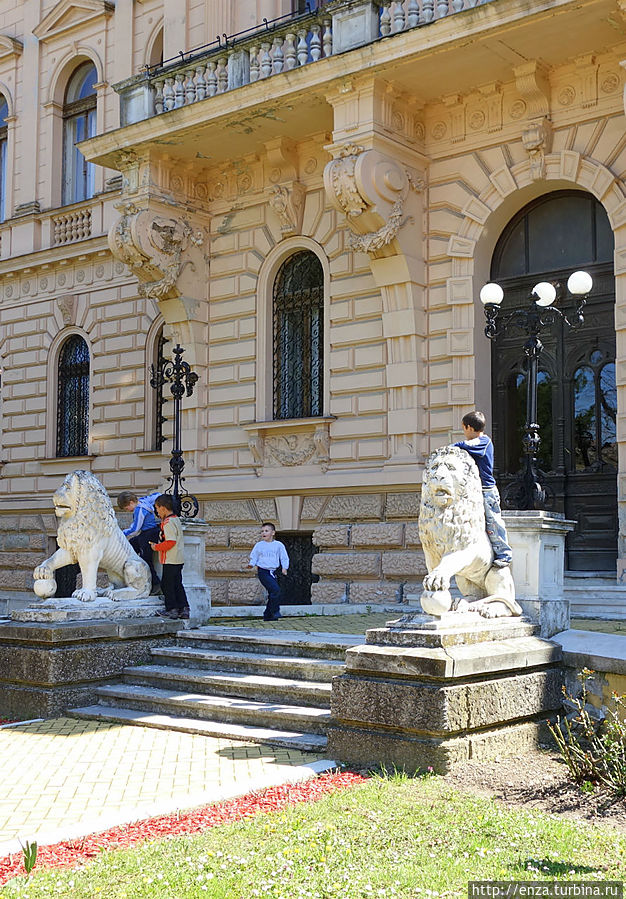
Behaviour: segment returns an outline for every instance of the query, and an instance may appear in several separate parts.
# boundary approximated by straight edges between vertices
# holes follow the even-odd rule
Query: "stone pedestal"
[[[13,621],[0,624],[0,716],[19,719],[57,716],[74,707],[95,702],[97,687],[119,676],[125,666],[149,663],[151,659],[151,647],[173,644],[176,632],[184,623],[153,617],[148,619],[67,621],[51,622],[23,622]]]
[[[409,628],[391,626],[367,631],[366,644],[348,649],[346,656],[346,673],[333,679],[331,705],[333,719],[328,732],[328,753],[345,764],[396,766],[412,772],[430,767],[442,773],[455,764],[471,758],[491,759],[497,755],[515,753],[537,743],[546,718],[561,707],[561,648],[535,635],[537,628],[520,618],[482,619],[477,613],[449,614],[437,620],[425,616]]]
[[[566,534],[574,529],[576,522],[565,519],[562,514],[542,511],[506,511],[504,515],[510,544],[513,552],[513,561],[511,567],[515,585],[516,597],[528,618],[539,625],[541,636],[546,638],[569,628],[569,602],[563,597],[565,541]]]
[[[191,519],[183,522],[184,542],[185,546],[184,553],[185,561],[183,569],[183,581],[190,608],[190,622],[194,627],[209,623],[211,611],[211,592],[205,578],[206,533],[209,527],[208,523],[202,520]]]

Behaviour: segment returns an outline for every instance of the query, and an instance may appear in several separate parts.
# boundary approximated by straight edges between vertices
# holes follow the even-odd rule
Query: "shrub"
[[[572,706],[572,713],[562,718],[558,716],[556,725],[548,725],[574,781],[582,786],[590,782],[598,784],[608,790],[613,797],[626,797],[626,724],[623,719],[626,714],[626,696],[613,693],[615,708],[607,710],[604,716],[596,717],[592,712],[593,707],[589,706],[587,682],[594,672],[584,668],[580,674],[582,687],[579,695],[573,698],[563,686],[564,699]]]

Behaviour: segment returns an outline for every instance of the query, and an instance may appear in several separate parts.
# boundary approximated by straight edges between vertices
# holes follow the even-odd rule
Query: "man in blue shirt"
[[[149,566],[152,578],[152,586],[151,593],[156,594],[160,592],[160,583],[154,567],[151,542],[159,542],[160,523],[155,514],[154,507],[155,500],[161,495],[160,490],[140,498],[134,493],[130,491],[124,491],[118,496],[117,505],[120,510],[126,512],[132,512],[133,518],[130,526],[122,531],[138,554]]]
[[[482,412],[476,410],[463,416],[462,423],[465,439],[454,444],[469,453],[478,467],[482,488],[485,513],[486,530],[494,552],[494,566],[500,568],[510,565],[513,557],[501,511],[499,492],[493,475],[494,453],[493,444],[490,438],[484,434],[486,419]]]

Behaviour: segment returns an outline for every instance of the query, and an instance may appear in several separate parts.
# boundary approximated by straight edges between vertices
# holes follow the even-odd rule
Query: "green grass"
[[[134,850],[107,852],[80,871],[44,871],[10,881],[1,895],[9,897],[42,897],[53,896],[170,899],[205,897],[212,899],[345,899],[467,896],[467,880],[623,880],[626,874],[626,836],[607,826],[595,826],[523,810],[509,809],[490,800],[456,792],[438,777],[410,779],[399,777],[376,778],[365,784],[292,809],[209,830],[203,835],[155,842]]]

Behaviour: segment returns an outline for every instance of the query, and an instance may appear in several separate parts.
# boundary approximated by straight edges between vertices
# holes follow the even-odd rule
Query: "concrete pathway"
[[[48,844],[81,836],[140,819],[199,806],[271,786],[304,779],[336,765],[318,754],[163,730],[64,718],[0,727],[0,782],[3,788],[0,803],[0,857],[20,849],[20,840]]]

